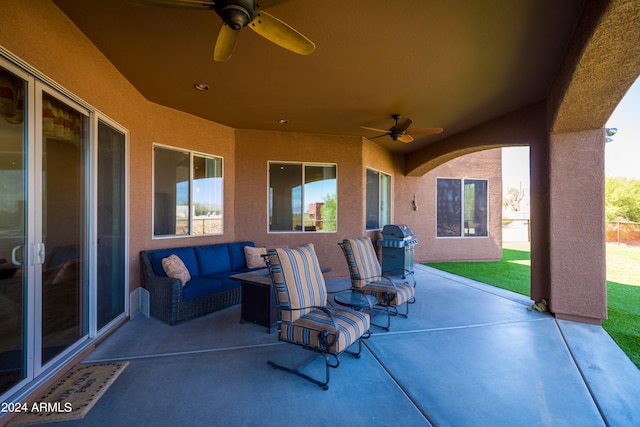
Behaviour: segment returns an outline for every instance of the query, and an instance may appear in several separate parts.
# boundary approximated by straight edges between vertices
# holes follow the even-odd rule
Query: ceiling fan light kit
[[[312,41],[290,26],[264,11],[269,8],[290,0],[236,0],[127,0],[132,4],[148,6],[179,8],[205,10],[213,10],[222,20],[222,25],[219,32],[214,49],[214,61],[221,62],[229,60],[236,46],[239,35],[241,29],[247,26],[261,36],[278,45],[297,54],[306,55],[315,52],[315,45]]]

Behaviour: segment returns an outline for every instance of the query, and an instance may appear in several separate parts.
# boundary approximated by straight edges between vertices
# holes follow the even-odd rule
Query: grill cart
[[[377,241],[377,245],[382,248],[382,266],[383,274],[402,271],[402,277],[405,278],[404,269],[413,273],[414,257],[414,253],[415,247],[418,241],[410,228],[406,225],[396,225],[390,224],[383,227],[382,235],[383,239]]]

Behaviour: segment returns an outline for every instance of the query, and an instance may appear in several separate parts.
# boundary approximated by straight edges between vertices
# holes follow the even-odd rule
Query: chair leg
[[[353,352],[348,350],[344,350],[344,352],[349,354],[355,357],[356,358],[360,358],[361,353],[362,349],[361,339],[368,339],[370,336],[370,332],[367,333],[369,334],[365,337],[363,334],[362,338],[357,340],[358,347],[357,351]]]
[[[410,302],[410,301],[403,304],[406,306],[406,309],[404,313],[400,313],[398,309],[398,306],[391,306],[392,310],[393,308],[393,313],[390,315],[394,316],[398,315],[402,317],[407,318],[409,313],[409,304],[415,303],[415,299],[413,302]]]
[[[389,331],[390,327],[390,317],[391,315],[389,306],[383,305],[379,305],[376,307],[381,307],[386,311],[387,317],[386,315],[387,320],[386,325],[377,324],[372,321],[374,320],[370,320],[370,324],[374,326],[378,327],[387,331]],[[373,317],[372,315],[371,318]]]
[[[289,368],[271,361],[266,362],[275,369],[283,370],[293,374],[313,383],[319,386],[325,391],[329,389],[330,373],[330,368],[338,368],[340,363],[339,354],[327,353],[320,353],[325,359],[325,377],[324,381],[319,380],[309,376],[296,369]],[[368,339],[371,335],[369,330],[367,333],[357,340],[358,347],[356,352],[345,350],[343,351],[357,358],[360,358],[362,349],[362,339]],[[332,356],[335,360],[335,363],[331,363]]]
[[[271,361],[266,362],[275,369],[279,369],[291,373],[315,384],[319,386],[324,390],[328,390],[329,386],[330,376],[330,368],[337,368],[339,365],[339,360],[338,355],[328,354],[324,353],[320,353],[325,359],[325,376],[324,381],[316,379],[307,375],[303,373],[297,369],[292,369],[275,363]],[[335,364],[331,364],[330,360],[331,355],[335,358]]]
[[[409,304],[415,303],[415,299],[412,300],[414,301],[410,301],[404,304],[407,307],[404,313],[399,312],[398,307],[389,305],[378,305],[378,307],[382,307],[386,310],[387,314],[387,320],[386,325],[375,324],[372,320],[371,324],[375,326],[383,329],[389,332],[390,328],[390,316],[399,316],[407,318],[409,313]]]

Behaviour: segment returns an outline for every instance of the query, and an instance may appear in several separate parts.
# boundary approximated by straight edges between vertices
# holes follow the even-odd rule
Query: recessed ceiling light
[[[286,119],[279,119],[278,122],[280,124],[287,124],[288,122],[288,120]]]
[[[210,87],[206,84],[202,83],[198,83],[194,85],[195,89],[202,91],[206,91],[210,89]]]

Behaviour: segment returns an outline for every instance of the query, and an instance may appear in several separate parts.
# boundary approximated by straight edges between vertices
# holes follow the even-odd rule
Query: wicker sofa
[[[150,314],[172,325],[237,304],[241,303],[241,292],[240,283],[230,278],[231,275],[253,270],[247,266],[244,247],[254,247],[254,243],[249,241],[236,242],[175,248],[141,251],[140,254],[144,280],[144,286],[150,293]],[[161,260],[174,254],[182,260],[191,277],[184,286],[179,279],[167,277]]]

